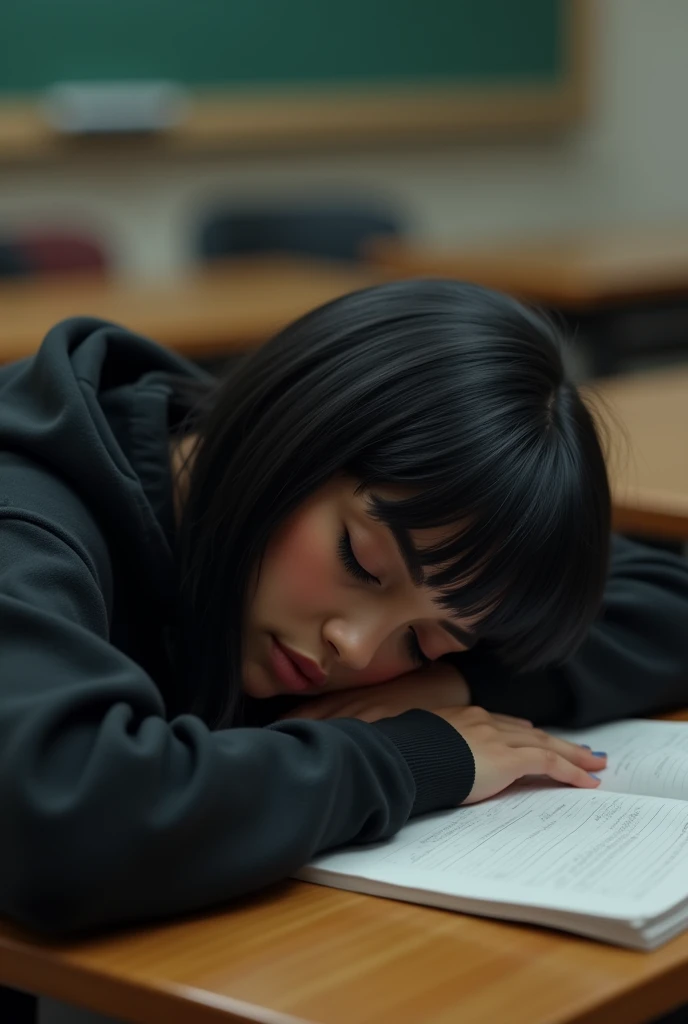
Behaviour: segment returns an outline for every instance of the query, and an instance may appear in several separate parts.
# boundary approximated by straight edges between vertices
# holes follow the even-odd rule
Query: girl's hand
[[[465,803],[474,803],[493,796],[524,776],[546,776],[556,781],[580,788],[596,788],[600,782],[589,773],[603,769],[607,763],[605,755],[597,755],[585,748],[551,736],[541,730],[525,726],[517,720],[503,716],[493,715],[478,707],[459,709],[451,707],[434,712],[454,726],[471,748],[475,763],[475,779],[473,787]]]
[[[284,717],[289,718],[325,719],[347,717],[373,722],[383,718],[395,716],[412,709],[422,709],[432,711],[438,708],[459,707],[470,704],[470,694],[467,684],[458,670],[452,665],[438,660],[430,665],[383,683],[334,692],[305,701]]]

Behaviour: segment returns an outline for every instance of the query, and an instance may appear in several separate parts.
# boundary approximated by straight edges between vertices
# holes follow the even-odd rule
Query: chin
[[[243,691],[246,696],[255,699],[266,699],[281,695],[281,692],[276,684],[264,670],[252,666],[252,668],[244,672],[244,680]]]

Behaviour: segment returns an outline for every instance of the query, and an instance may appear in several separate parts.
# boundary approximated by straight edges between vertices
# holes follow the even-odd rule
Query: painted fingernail
[[[590,750],[591,749],[588,745],[584,744],[580,744],[579,746],[584,749]]]
[[[592,773],[587,773],[591,776],[590,777],[597,781],[601,781],[600,777]]]
[[[606,758],[607,756],[606,752],[602,752],[598,751],[596,752],[592,751],[593,756],[600,758]]]

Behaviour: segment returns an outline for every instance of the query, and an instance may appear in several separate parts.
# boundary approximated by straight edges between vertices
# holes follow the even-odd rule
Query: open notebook
[[[464,912],[549,926],[639,949],[653,949],[688,927],[688,723],[631,720],[560,736],[608,752],[609,760],[599,790],[577,790],[538,780],[518,784],[489,801],[415,819],[390,841],[324,854],[298,873],[300,879],[335,887]]]

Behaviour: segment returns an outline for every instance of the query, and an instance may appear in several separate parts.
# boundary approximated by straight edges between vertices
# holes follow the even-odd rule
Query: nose
[[[383,641],[385,631],[382,623],[374,619],[372,615],[367,615],[353,621],[342,618],[329,618],[323,626],[323,636],[330,649],[334,649],[338,662],[347,668],[357,671],[363,670],[370,664]]]

